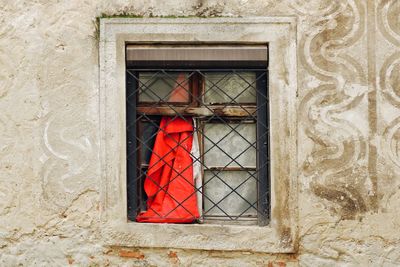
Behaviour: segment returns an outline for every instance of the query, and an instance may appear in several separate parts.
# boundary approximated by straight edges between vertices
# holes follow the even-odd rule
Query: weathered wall
[[[400,266],[400,189],[400,0],[246,0],[214,1],[210,0],[164,1],[159,0],[143,1],[44,1],[0,0],[0,265],[55,266],[71,264],[82,265],[131,265],[268,266],[300,265],[306,266]],[[99,218],[99,182],[100,176],[99,153],[98,42],[96,18],[102,14],[132,14],[140,16],[255,16],[292,15],[298,17],[298,112],[299,226],[299,252],[294,255],[273,255],[232,252],[102,247]]]

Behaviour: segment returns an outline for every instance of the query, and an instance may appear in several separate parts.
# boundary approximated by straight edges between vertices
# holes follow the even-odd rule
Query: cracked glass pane
[[[177,72],[162,73],[158,72],[141,72],[139,75],[139,102],[180,102],[185,103],[189,102],[189,86],[188,75],[187,73]]]
[[[204,126],[204,164],[208,167],[225,167],[223,166],[235,167],[239,166],[256,168],[256,123],[243,123],[239,124],[235,123],[230,123],[226,124],[220,123],[206,123]]]
[[[250,175],[256,176],[256,172],[252,171],[205,171],[204,184],[204,216],[227,216],[226,213],[230,216],[238,216],[242,214],[242,216],[257,216],[257,203],[256,205],[257,197],[257,180]],[[234,188],[236,192],[232,192]]]
[[[229,72],[209,72],[204,74],[205,76],[205,92],[203,100],[205,104],[233,103],[256,103],[256,72],[239,72],[235,73]]]

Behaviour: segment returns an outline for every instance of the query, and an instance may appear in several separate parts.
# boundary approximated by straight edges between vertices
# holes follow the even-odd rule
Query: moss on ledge
[[[148,15],[138,14],[134,13],[123,12],[114,14],[101,13],[101,15],[96,17],[95,24],[95,34],[96,40],[99,40],[100,34],[100,19],[107,18],[203,18],[222,17],[227,17],[217,13],[216,14],[208,15],[208,16],[203,13],[198,13],[195,15],[164,15],[156,16],[151,13]]]

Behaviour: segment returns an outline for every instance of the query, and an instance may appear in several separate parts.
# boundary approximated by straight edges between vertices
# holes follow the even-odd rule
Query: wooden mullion
[[[207,117],[215,115],[221,117],[247,117],[251,116],[256,117],[256,112],[257,108],[254,106],[239,107],[235,106],[215,106],[201,107],[197,107],[185,106],[187,107],[177,106],[173,107],[169,106],[149,106],[151,107],[141,105],[137,109],[138,114],[169,116],[174,116],[178,114],[185,116],[203,117]]]
[[[257,171],[257,168],[255,167],[246,167],[248,166],[241,168],[243,167],[235,166],[231,166],[223,167],[217,166],[219,167],[207,167],[207,171]]]
[[[194,73],[190,78],[190,90],[191,96],[190,94],[191,101],[190,106],[196,107],[200,106],[199,94],[201,85],[200,75],[198,73]]]

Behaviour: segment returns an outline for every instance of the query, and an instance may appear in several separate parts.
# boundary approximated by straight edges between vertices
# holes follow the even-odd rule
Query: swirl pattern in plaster
[[[300,14],[306,14],[313,17],[310,27],[300,40],[299,47],[299,59],[306,71],[317,80],[314,86],[308,89],[300,104],[300,118],[306,134],[314,143],[313,149],[303,166],[303,174],[311,179],[310,187],[314,194],[335,204],[334,208],[340,214],[341,218],[348,219],[354,218],[356,214],[364,212],[368,209],[367,194],[368,176],[366,171],[367,149],[367,136],[362,130],[363,123],[358,124],[353,118],[364,105],[367,95],[367,81],[365,71],[358,59],[353,56],[349,51],[360,42],[365,31],[365,18],[366,8],[360,1],[349,0],[345,1],[329,1],[322,5],[318,5],[316,12],[308,11],[309,1],[298,1],[292,6]],[[368,121],[367,117],[361,117],[361,121]]]
[[[43,195],[46,205],[55,209],[67,207],[77,196],[86,190],[94,186],[96,182],[93,171],[95,167],[93,164],[96,151],[94,141],[93,125],[82,116],[79,111],[65,112],[53,112],[47,115],[44,123],[43,140],[43,146],[45,150],[45,161],[42,170],[42,185]]]
[[[383,150],[387,157],[397,169],[400,169],[400,49],[400,21],[399,17],[400,9],[400,2],[395,0],[381,0],[378,5],[377,10],[377,15],[378,27],[384,38],[395,47],[395,51],[388,56],[380,69],[379,78],[380,83],[379,86],[384,97],[397,111],[394,115],[392,121],[390,121],[384,130],[383,134],[382,145]]]

